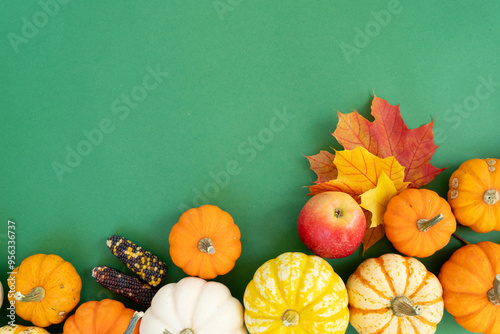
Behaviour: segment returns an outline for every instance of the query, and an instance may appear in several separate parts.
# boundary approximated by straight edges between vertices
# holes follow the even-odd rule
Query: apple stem
[[[337,208],[334,210],[334,214],[335,218],[339,218],[343,216],[343,212],[342,209]]]
[[[443,214],[440,213],[435,217],[431,219],[422,218],[417,221],[417,227],[419,231],[424,232],[425,232],[433,226],[439,222],[444,218]]]

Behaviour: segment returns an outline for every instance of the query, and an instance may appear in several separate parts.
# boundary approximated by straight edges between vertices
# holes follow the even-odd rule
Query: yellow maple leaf
[[[396,188],[399,191],[405,188],[408,183],[404,181],[405,174],[404,173],[405,168],[392,156],[383,159],[376,156],[361,146],[359,146],[352,150],[336,151],[334,163],[338,171],[338,175],[336,179],[310,187],[311,194],[314,194],[325,191],[341,191],[349,194],[359,200],[359,196],[367,191],[376,187],[380,176],[385,173],[388,178],[393,181]]]
[[[409,184],[409,182],[403,184],[403,189],[397,189],[394,180],[391,180],[383,171],[378,180],[376,187],[367,191],[361,195],[361,207],[371,212],[372,216],[370,228],[373,228],[383,224],[383,219],[386,208],[389,201]]]

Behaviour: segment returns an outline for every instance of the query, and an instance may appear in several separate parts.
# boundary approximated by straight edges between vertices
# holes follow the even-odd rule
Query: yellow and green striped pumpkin
[[[244,298],[245,314],[245,323],[250,333],[273,333],[288,334],[311,333],[345,333],[349,322],[348,299],[345,285],[340,276],[336,274],[330,264],[320,257],[294,252],[288,252],[264,263],[257,271],[245,290]]]
[[[376,258],[368,259],[361,263],[354,273],[348,279],[346,285],[349,298],[350,320],[351,325],[361,334],[387,334],[394,333],[417,334],[430,334],[435,332],[437,324],[441,321],[444,312],[443,289],[437,277],[426,269],[424,265],[416,259],[411,257],[404,257],[398,254],[386,254]]]

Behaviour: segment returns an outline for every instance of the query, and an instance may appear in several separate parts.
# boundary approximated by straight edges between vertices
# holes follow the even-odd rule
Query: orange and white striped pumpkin
[[[397,254],[385,254],[380,257],[365,260],[348,279],[346,285],[349,298],[350,320],[352,326],[361,334],[377,333],[381,334],[398,333],[412,334],[435,333],[437,324],[442,320],[444,305],[442,295],[442,287],[437,277],[426,269],[424,265],[415,258],[402,256]]]
[[[330,264],[325,260],[317,256],[300,253],[287,252],[265,263],[256,271],[252,281],[248,285],[244,293],[245,323],[250,334],[261,333],[278,333],[285,334],[304,333],[341,334],[345,333],[349,323],[348,299],[345,285],[340,276],[336,274]]]
[[[39,327],[32,326],[14,325],[6,325],[0,328],[0,334],[50,334],[48,331],[43,328]]]

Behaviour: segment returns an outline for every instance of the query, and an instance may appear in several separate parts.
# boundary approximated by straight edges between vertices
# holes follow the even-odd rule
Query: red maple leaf
[[[432,165],[430,161],[437,148],[432,131],[433,121],[414,129],[409,129],[402,118],[399,107],[391,105],[385,100],[374,96],[371,108],[371,112],[374,118],[373,122],[368,121],[355,111],[348,114],[338,113],[339,123],[333,135],[345,149],[352,149],[361,146],[382,159],[393,155],[399,163],[405,167],[405,182],[412,182],[408,187],[418,188],[432,181],[444,168],[438,168]]]

